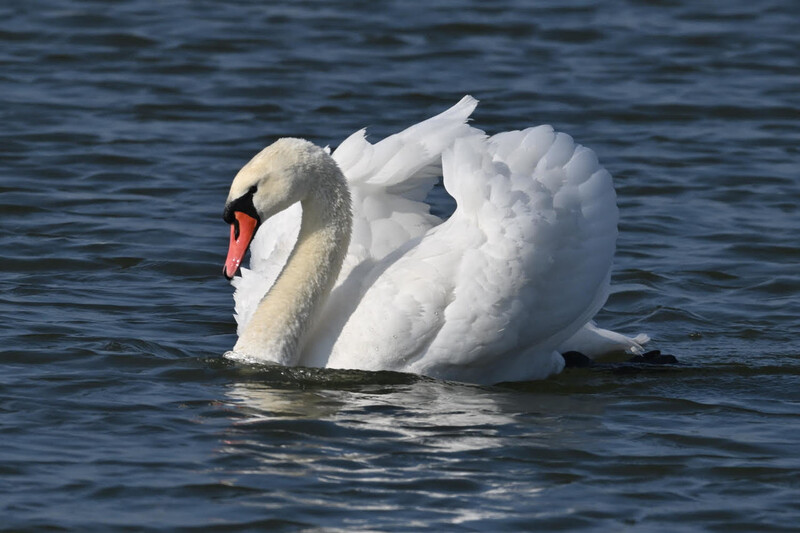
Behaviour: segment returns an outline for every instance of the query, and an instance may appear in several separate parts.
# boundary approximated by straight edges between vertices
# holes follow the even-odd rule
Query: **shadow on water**
[[[228,376],[251,382],[257,382],[269,387],[292,389],[312,389],[327,388],[349,390],[372,385],[404,385],[431,379],[426,377],[407,373],[388,371],[372,371],[302,367],[287,367],[282,365],[269,363],[257,364],[236,362],[224,357],[205,359],[205,363],[210,367]]]
[[[800,376],[800,355],[786,355],[780,362],[772,358],[760,363],[756,358],[751,365],[736,361],[710,361],[706,363],[699,362],[695,359],[687,363],[678,361],[659,364],[635,361],[596,363],[583,368],[567,368],[561,373],[544,380],[497,383],[493,385],[480,385],[448,381],[415,374],[390,371],[374,371],[304,367],[288,367],[276,364],[258,364],[235,362],[221,356],[201,359],[207,368],[231,379],[278,389],[291,389],[310,390],[315,389],[360,390],[366,387],[389,387],[424,383],[445,385],[458,388],[494,391],[554,392],[569,387],[572,391],[591,390],[592,384],[600,382],[622,386],[633,382],[645,380],[678,380],[742,378],[765,376]]]

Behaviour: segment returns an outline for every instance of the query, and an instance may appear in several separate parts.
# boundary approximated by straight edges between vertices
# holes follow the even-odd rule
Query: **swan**
[[[361,129],[342,142],[334,152],[301,139],[283,137],[257,154],[234,176],[222,216],[230,226],[230,245],[223,272],[233,283],[238,340],[226,357],[246,362],[348,369],[404,371],[444,379],[484,384],[545,378],[564,369],[563,351],[577,350],[593,358],[614,351],[640,352],[648,337],[642,333],[633,338],[597,327],[592,318],[606,301],[617,234],[618,213],[612,179],[592,151],[546,125],[489,136],[466,123],[478,102],[468,95],[450,109],[372,145]],[[430,213],[425,199],[439,178],[458,206],[446,221]],[[248,248],[251,252],[250,269],[240,266]]]

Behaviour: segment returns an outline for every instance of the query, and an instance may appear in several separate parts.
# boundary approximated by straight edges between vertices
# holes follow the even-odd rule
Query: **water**
[[[800,274],[798,162],[800,151],[800,39],[796,26],[800,12],[794,1],[557,1],[295,2],[273,7],[261,2],[37,1],[0,5],[0,491],[0,531],[228,531],[232,530],[451,531],[544,530],[601,531],[793,531],[800,519],[798,484],[800,425]],[[250,156],[277,136],[298,135],[332,146],[364,125],[375,140],[444,109],[469,92],[482,100],[474,124],[493,132],[547,122],[594,149],[615,177],[622,217],[612,296],[598,318],[604,327],[653,336],[653,346],[679,356],[681,366],[570,370],[545,382],[482,388],[399,374],[263,369],[234,365],[219,358],[235,342],[231,290],[220,274],[229,232],[220,217],[230,179]],[[443,213],[453,207],[437,195],[433,209]]]

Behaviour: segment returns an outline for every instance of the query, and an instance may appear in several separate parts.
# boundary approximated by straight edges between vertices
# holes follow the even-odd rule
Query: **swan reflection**
[[[401,373],[299,368],[270,368],[265,380],[255,378],[232,383],[227,392],[229,403],[236,407],[238,417],[232,427],[234,432],[245,435],[249,426],[288,428],[296,422],[298,437],[305,431],[314,432],[313,425],[302,421],[328,426],[328,437],[348,439],[368,435],[403,442],[412,442],[417,446],[451,452],[490,449],[502,444],[504,429],[514,428],[512,433],[526,432],[532,445],[565,445],[561,441],[584,434],[586,429],[600,424],[603,403],[573,398],[560,393],[541,393],[447,382]],[[570,426],[579,431],[573,433]]]
[[[522,504],[535,507],[541,492],[551,485],[547,470],[568,471],[570,454],[594,449],[593,434],[602,430],[602,403],[572,398],[562,392],[537,392],[445,382],[408,374],[337,370],[269,367],[259,370],[244,366],[247,373],[228,386],[225,403],[235,412],[215,458],[218,471],[231,486],[259,490],[259,506],[276,510],[320,508],[357,515],[368,522],[369,512],[393,510],[400,516],[420,498],[435,502],[436,516],[454,524],[506,516]],[[480,498],[480,507],[468,504],[471,495]],[[424,524],[403,523],[406,528],[424,528]]]

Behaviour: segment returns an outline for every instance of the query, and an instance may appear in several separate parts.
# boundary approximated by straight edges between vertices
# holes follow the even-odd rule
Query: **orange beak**
[[[233,224],[231,224],[231,230],[229,248],[225,264],[223,269],[223,273],[228,280],[232,279],[239,269],[241,263],[253,237],[258,223],[257,219],[236,210],[234,214],[235,219]]]

